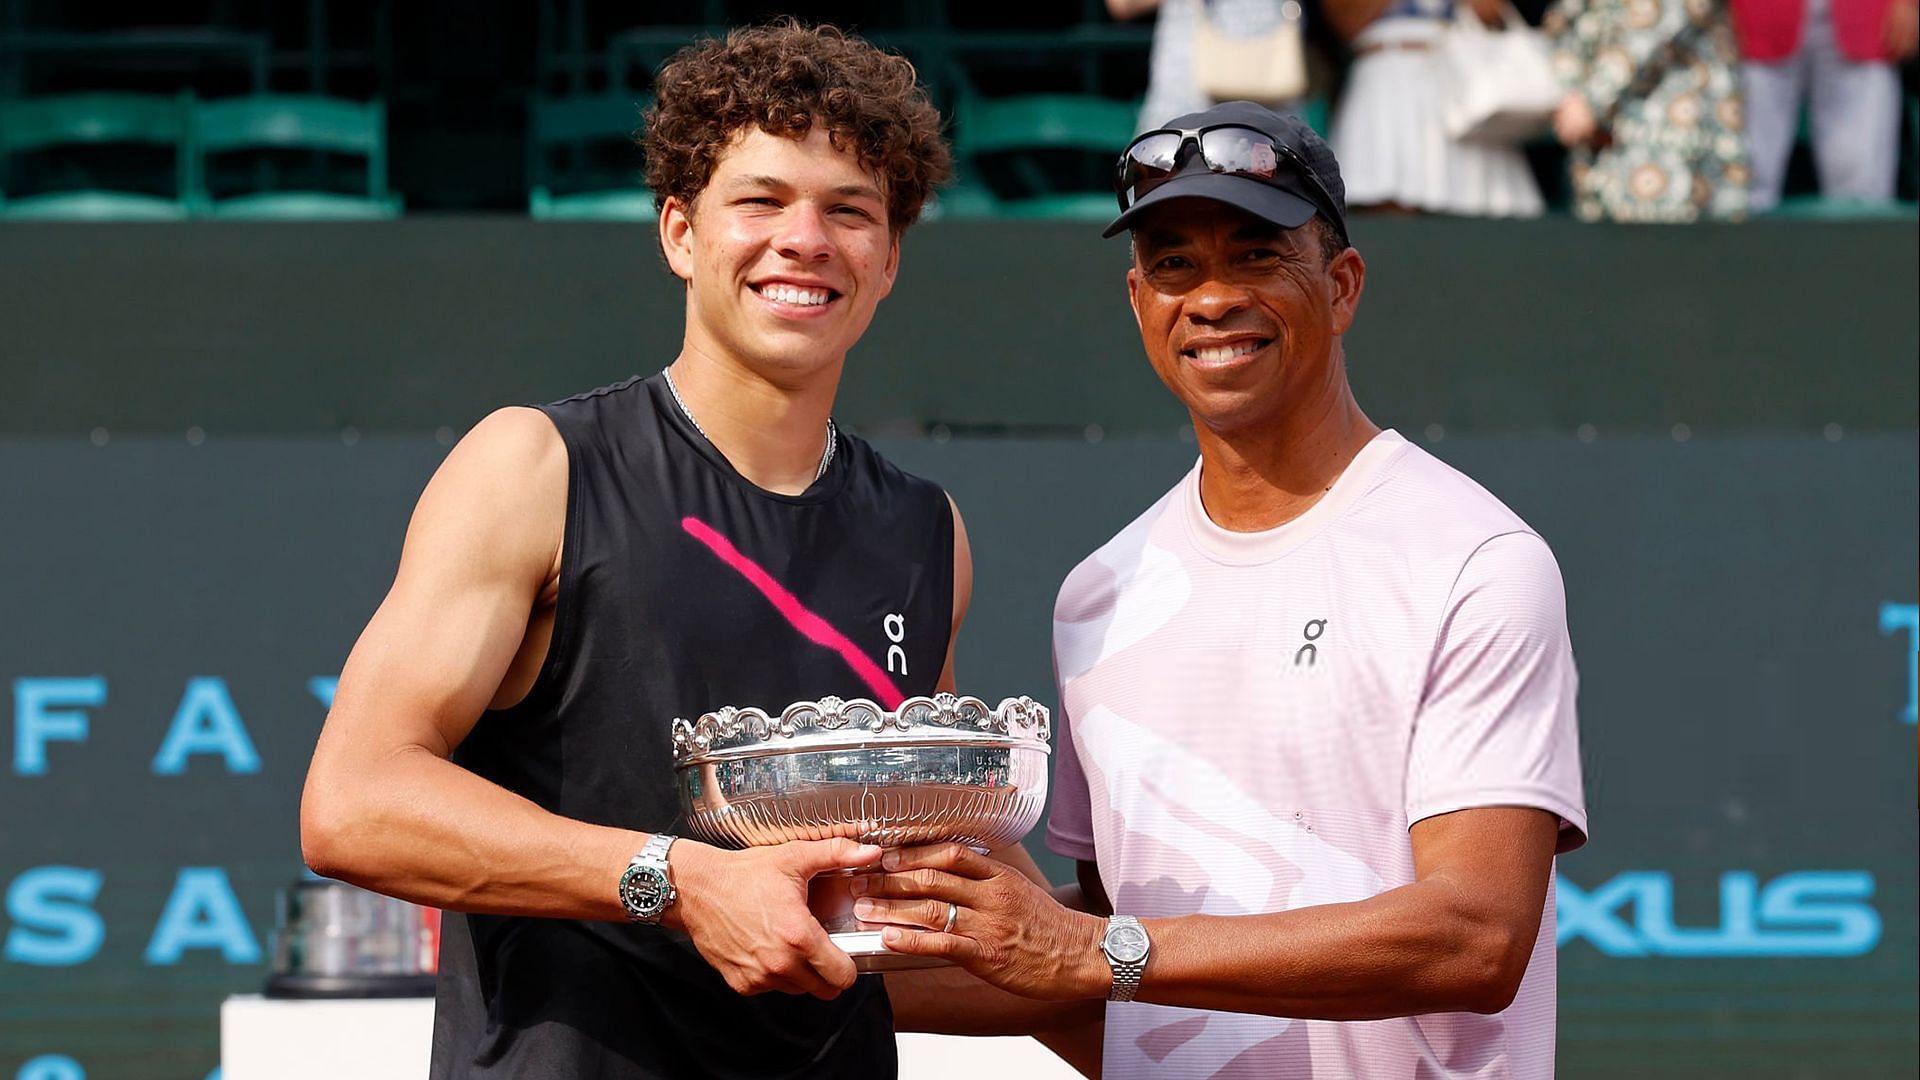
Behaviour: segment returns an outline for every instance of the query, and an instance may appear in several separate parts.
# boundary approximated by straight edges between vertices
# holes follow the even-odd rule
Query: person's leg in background
[[[1896,66],[1888,62],[1854,62],[1838,51],[1826,3],[1811,3],[1803,55],[1809,60],[1810,112],[1815,161],[1824,197],[1854,201],[1888,201],[1893,199],[1898,166],[1901,106],[1901,90]]]
[[[1779,203],[1787,167],[1797,132],[1801,105],[1806,87],[1808,50],[1805,41],[1794,55],[1774,63],[1745,62],[1742,69],[1751,174],[1751,211],[1761,214]]]

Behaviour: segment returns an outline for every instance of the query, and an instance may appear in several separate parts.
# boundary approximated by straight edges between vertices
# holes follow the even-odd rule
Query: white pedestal
[[[979,1037],[903,1033],[897,1036],[900,1080],[1080,1080],[1082,1075],[1034,1039],[1025,1036]]]
[[[419,1080],[428,1074],[433,1013],[432,999],[269,1000],[256,995],[228,997],[221,1009],[221,1080]],[[1024,1037],[973,1038],[919,1034],[898,1035],[901,1080],[979,1080],[984,1077],[1012,1080],[1078,1080],[1079,1074],[1034,1040]]]
[[[229,997],[221,1007],[221,1080],[387,1080],[422,1080],[428,1075],[434,1003],[431,998],[284,1000],[249,995]]]

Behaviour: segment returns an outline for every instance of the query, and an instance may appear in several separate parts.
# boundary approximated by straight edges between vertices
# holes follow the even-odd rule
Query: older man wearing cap
[[[1179,118],[1134,140],[1117,165],[1121,214],[1106,233],[1132,232],[1128,290],[1150,364],[1192,416],[1199,463],[1167,494],[1078,567],[1062,586],[1054,618],[1061,723],[1049,844],[1079,862],[1080,895],[1058,902],[1018,873],[960,846],[893,852],[859,905],[895,950],[948,958],[991,987],[950,987],[937,1016],[919,994],[896,997],[898,1024],[956,1031],[1021,1030],[1024,998],[1035,1030],[1103,1006],[1105,1077],[1551,1077],[1556,1013],[1553,859],[1586,840],[1575,714],[1576,682],[1559,571],[1546,543],[1491,493],[1366,416],[1349,388],[1342,340],[1358,312],[1367,266],[1348,240],[1339,167],[1326,145],[1299,121],[1238,101]]]

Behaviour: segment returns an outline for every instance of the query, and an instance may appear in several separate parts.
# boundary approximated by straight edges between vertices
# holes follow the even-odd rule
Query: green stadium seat
[[[923,210],[923,220],[943,220],[996,217],[1001,205],[991,191],[980,184],[958,179],[934,193]]]
[[[536,188],[529,192],[529,212],[532,217],[542,220],[644,221],[656,219],[657,212],[650,189],[637,186],[631,189],[576,193],[558,196],[551,195],[545,188]]]
[[[1027,219],[1046,218],[1106,222],[1117,216],[1120,211],[1116,199],[1111,193],[1089,191],[1043,195],[1015,200],[1003,200],[998,204],[997,213],[1002,217]]]
[[[529,103],[529,140],[528,144],[529,214],[542,220],[652,220],[657,216],[652,192],[643,185],[634,166],[633,141],[650,100],[629,94],[532,98]],[[594,147],[613,151],[612,160],[622,163],[618,168],[592,167],[579,163]],[[570,161],[556,169],[555,157]]]
[[[93,93],[0,100],[0,216],[11,218],[90,220],[176,220],[188,216],[197,190],[190,141],[188,97],[139,94]],[[16,158],[30,152],[66,147],[114,144],[141,144],[171,147],[175,158],[175,193],[171,197],[142,192],[95,187],[37,193],[13,198],[5,191]]]
[[[959,182],[948,198],[956,216],[979,215],[983,209],[1000,216],[1095,219],[1118,212],[1112,196],[1103,179],[1099,186],[1080,190],[1059,190],[1062,183],[1024,153],[1045,150],[1079,151],[1109,163],[1133,136],[1138,109],[1135,103],[1086,95],[1038,94],[989,99],[965,92],[956,99],[954,145]],[[1018,195],[993,197],[981,177],[981,159],[990,155],[1007,155],[1024,191]]]
[[[384,103],[309,96],[255,95],[199,103],[194,109],[193,146],[204,178],[208,156],[247,150],[300,150],[357,155],[365,160],[364,194],[311,190],[262,190],[218,198],[205,197],[201,212],[219,218],[352,220],[390,218],[401,213],[402,199],[388,191]]]

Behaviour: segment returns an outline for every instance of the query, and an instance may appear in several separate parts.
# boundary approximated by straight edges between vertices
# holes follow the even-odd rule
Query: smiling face
[[[850,153],[835,149],[818,123],[802,139],[786,138],[749,127],[737,134],[691,207],[669,198],[660,221],[662,247],[675,274],[687,282],[687,348],[733,360],[777,384],[796,388],[822,372],[837,372],[849,348],[863,335],[880,300],[889,293],[898,264],[898,240],[887,219],[887,202],[879,181]]]
[[[1351,247],[1325,261],[1313,224],[1287,230],[1230,206],[1208,199],[1182,198],[1168,201],[1142,218],[1134,231],[1135,264],[1128,276],[1129,292],[1149,361],[1163,382],[1189,409],[1197,423],[1225,436],[1245,429],[1313,420],[1336,409],[1348,393],[1337,338],[1350,327],[1364,280],[1364,263]]]

